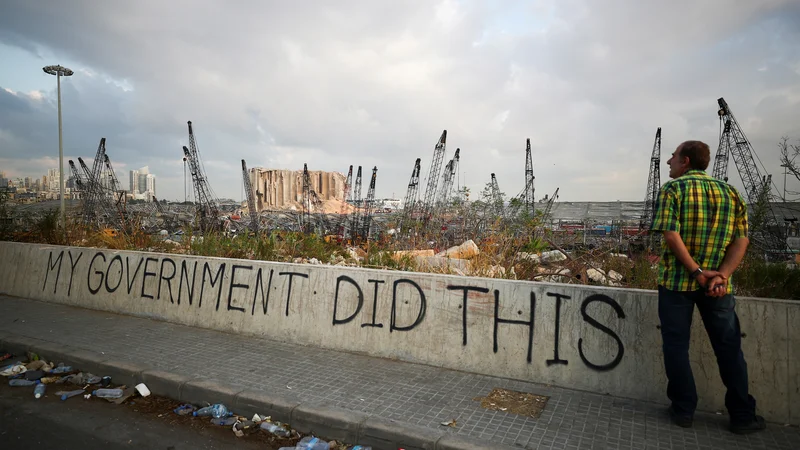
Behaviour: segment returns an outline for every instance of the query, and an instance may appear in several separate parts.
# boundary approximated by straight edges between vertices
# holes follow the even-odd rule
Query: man
[[[701,141],[686,141],[679,146],[668,161],[670,181],[663,186],[659,194],[652,231],[663,231],[663,253],[659,267],[659,308],[665,368],[668,381],[667,395],[671,402],[669,413],[674,424],[686,428],[691,427],[697,403],[697,394],[689,359],[690,332],[694,306],[698,308],[716,356],[722,380],[727,389],[725,403],[729,413],[731,431],[738,434],[747,434],[765,429],[764,418],[755,414],[756,401],[748,392],[747,366],[742,352],[739,321],[735,311],[735,300],[731,291],[730,276],[741,262],[749,243],[746,204],[736,190],[725,182],[712,178],[704,172],[710,161],[710,148]]]

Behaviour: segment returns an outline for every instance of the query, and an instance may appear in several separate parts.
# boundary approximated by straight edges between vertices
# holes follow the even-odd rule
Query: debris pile
[[[151,396],[151,392],[143,382],[132,387],[114,384],[110,376],[100,376],[78,370],[63,363],[55,364],[42,359],[35,353],[30,352],[23,358],[18,358],[9,353],[0,351],[0,362],[5,361],[0,367],[0,376],[7,377],[9,386],[33,388],[33,395],[36,400],[50,393],[63,401],[80,395],[86,400],[97,398],[119,405],[135,398],[139,399]],[[189,416],[198,420],[210,420],[211,424],[222,427],[229,427],[234,435],[240,438],[258,433],[265,434],[284,450],[372,450],[367,446],[352,446],[335,441],[328,441],[312,436],[303,436],[287,424],[272,420],[269,416],[254,414],[250,419],[236,414],[222,403],[199,407],[191,404],[180,404],[172,412],[179,416]]]

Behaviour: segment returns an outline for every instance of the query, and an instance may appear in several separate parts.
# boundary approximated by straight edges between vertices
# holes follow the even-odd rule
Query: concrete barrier
[[[409,361],[638,399],[666,402],[656,292],[650,291],[529,282],[314,265],[295,264],[2,242],[0,248],[0,293],[9,295],[152,318],[176,323]],[[753,395],[757,397],[759,410],[771,421],[800,424],[800,302],[740,297],[738,308]],[[691,358],[703,410],[724,410],[724,391],[711,347],[696,313]]]

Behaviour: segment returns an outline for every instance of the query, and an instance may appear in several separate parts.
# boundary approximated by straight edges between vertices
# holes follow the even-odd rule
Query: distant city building
[[[155,175],[149,173],[149,167],[146,166],[139,169],[129,171],[129,181],[131,196],[135,199],[142,199],[150,202],[156,194],[156,188]]]
[[[60,189],[59,185],[60,181],[59,168],[52,169],[48,169],[47,180],[49,184],[47,186],[49,190],[53,191],[57,191]]]

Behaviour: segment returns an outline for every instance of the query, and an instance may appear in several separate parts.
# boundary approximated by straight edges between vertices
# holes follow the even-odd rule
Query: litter
[[[150,391],[144,383],[141,383],[137,385],[136,384],[135,388],[137,392],[138,392],[140,396],[145,397],[149,396],[151,393]]]
[[[56,395],[60,397],[62,401],[68,400],[67,399],[75,396],[84,394],[85,391],[82,389],[78,389],[80,390],[66,391],[60,391],[56,392]]]
[[[173,411],[175,414],[183,416],[184,415],[193,415],[193,412],[197,409],[192,405],[188,404],[184,404],[179,406],[175,409]]]
[[[225,417],[234,415],[229,411],[225,405],[221,404],[215,404],[210,406],[202,408],[194,412],[193,411],[193,416],[199,417],[206,416],[211,416],[215,418]]]

